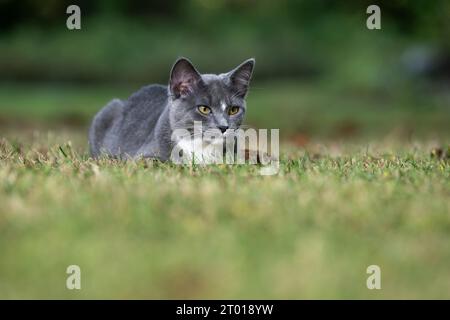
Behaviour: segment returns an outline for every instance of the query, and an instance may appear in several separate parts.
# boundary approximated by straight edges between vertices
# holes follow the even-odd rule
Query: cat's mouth
[[[202,138],[205,143],[217,144],[221,144],[228,140],[232,139],[236,136],[236,132],[232,129],[228,129],[224,131],[223,131],[218,128],[211,128],[213,129],[208,129],[203,131],[202,134]]]
[[[219,146],[227,144],[234,142],[238,134],[237,129],[229,128],[225,130],[221,129],[217,127],[195,127],[180,129],[179,134],[175,134],[176,138],[174,138],[174,141],[182,141],[180,140],[188,141],[205,146]]]
[[[186,129],[189,133],[191,136],[196,138],[200,136],[205,137],[220,137],[235,136],[236,134],[236,129],[232,129],[230,128],[224,131],[218,128],[208,128],[201,130],[195,130],[191,128],[187,129]]]

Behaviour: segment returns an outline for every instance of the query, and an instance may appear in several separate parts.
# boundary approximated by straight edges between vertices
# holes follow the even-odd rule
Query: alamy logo
[[[369,290],[377,289],[381,289],[381,270],[379,266],[377,265],[371,265],[367,267],[366,273],[371,275],[367,278],[366,285]]]
[[[69,275],[66,280],[66,285],[67,289],[72,290],[76,289],[79,290],[81,289],[81,270],[79,266],[77,265],[71,265],[67,267],[66,272]]]
[[[381,10],[379,6],[377,5],[371,5],[367,7],[366,13],[371,15],[367,18],[366,25],[369,30],[380,29],[381,29]]]
[[[80,30],[81,28],[81,10],[79,6],[75,5],[71,5],[67,7],[66,12],[66,13],[71,15],[66,19],[66,25],[69,30]]]
[[[217,129],[202,130],[202,122],[195,120],[193,133],[186,129],[175,129],[171,137],[174,147],[171,153],[171,161],[176,164],[197,164],[201,165],[216,164],[259,164],[263,166],[259,171],[261,175],[273,175],[279,172],[279,129],[270,129],[270,153],[268,146],[268,129],[229,129],[224,133]]]

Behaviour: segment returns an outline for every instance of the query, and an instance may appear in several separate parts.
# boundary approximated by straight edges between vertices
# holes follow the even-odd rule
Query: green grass
[[[450,166],[448,157],[431,157],[432,148],[442,147],[445,155],[450,135],[445,92],[407,89],[392,90],[321,83],[283,82],[255,83],[248,98],[248,123],[260,128],[280,128],[282,143],[281,169],[279,175],[267,177],[258,175],[258,166],[232,166],[184,167],[148,161],[122,163],[108,160],[93,161],[87,155],[87,126],[93,114],[112,97],[126,98],[140,86],[95,86],[2,84],[0,91],[0,298],[450,298],[448,287],[450,280]],[[82,291],[66,290],[66,267],[73,264],[80,265],[82,273]],[[373,264],[380,265],[382,273],[382,291],[366,289],[366,268]]]
[[[230,166],[184,167],[148,161],[121,163],[108,160],[90,161],[82,151],[65,144],[48,147],[48,140],[38,138],[26,145],[14,145],[3,138],[0,151],[0,298],[449,298],[450,265],[450,167],[448,161],[429,157],[429,145],[382,144],[363,147],[343,145],[327,148],[312,145],[304,151],[285,146],[279,176],[259,177],[256,166]],[[80,265],[82,273],[82,290],[69,292],[65,287],[67,265]],[[366,268],[373,264],[380,265],[382,273],[382,290],[366,289]]]

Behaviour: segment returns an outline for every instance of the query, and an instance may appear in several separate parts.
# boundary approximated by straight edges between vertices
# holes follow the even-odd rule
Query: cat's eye
[[[205,115],[209,115],[211,113],[211,109],[209,107],[202,105],[201,105],[197,107],[198,111],[202,114]]]
[[[236,106],[234,106],[230,108],[228,112],[229,115],[234,115],[238,113],[240,109],[240,107]]]

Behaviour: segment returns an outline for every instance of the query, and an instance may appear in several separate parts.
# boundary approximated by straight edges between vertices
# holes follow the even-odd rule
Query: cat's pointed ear
[[[170,93],[176,98],[189,95],[193,92],[195,88],[201,80],[201,75],[195,68],[189,60],[185,58],[179,58],[175,63],[172,68],[171,72],[169,85]]]
[[[248,89],[253,70],[255,63],[255,59],[252,58],[245,61],[240,65],[233,70],[228,73],[228,77],[233,88],[236,91],[236,95],[243,98],[246,96]]]

